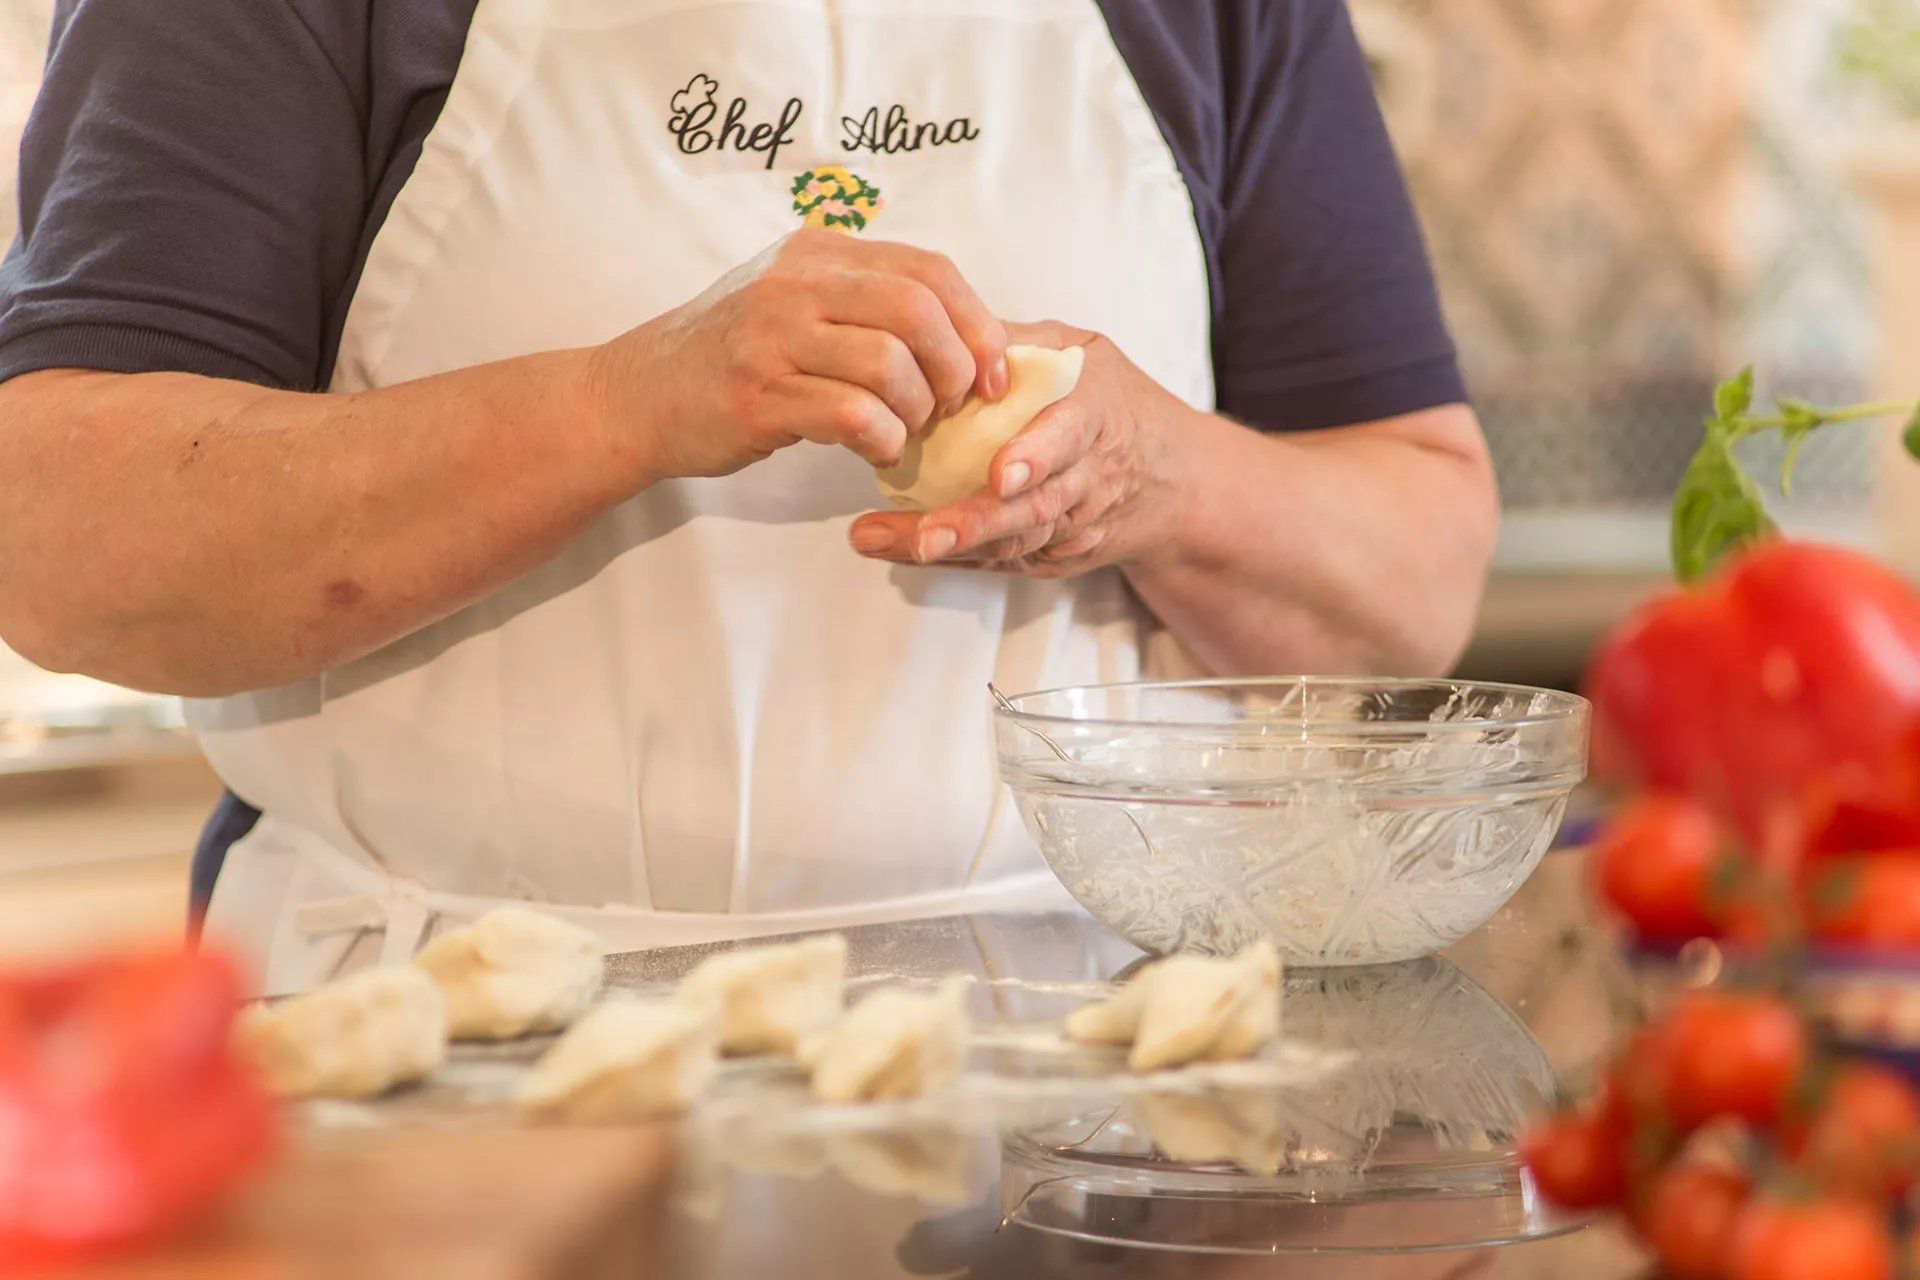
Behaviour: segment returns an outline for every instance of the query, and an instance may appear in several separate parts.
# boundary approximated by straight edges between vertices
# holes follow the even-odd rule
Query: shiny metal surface
[[[1585,911],[1579,853],[1552,854],[1507,908],[1439,959],[1369,970],[1291,972],[1286,1019],[1288,1047],[1317,1064],[1289,1085],[1185,1091],[1171,1116],[1063,1067],[1030,1097],[963,1089],[910,1113],[781,1129],[776,1105],[736,1107],[723,1126],[697,1119],[686,1126],[682,1182],[652,1274],[677,1277],[1134,1276],[1294,1277],[1632,1277],[1642,1264],[1613,1230],[1559,1220],[1537,1203],[1510,1156],[1517,1109],[1535,1108],[1556,1086],[1579,1093],[1618,1032],[1635,990],[1616,950]],[[976,1054],[1043,1075],[1010,1027],[1033,1027],[1064,1013],[1142,957],[1085,916],[977,917],[850,930],[855,987],[961,972],[975,975],[974,1011],[984,1033]],[[710,948],[691,948],[617,957],[609,963],[616,984],[649,990],[678,979]],[[1198,1119],[1203,1127],[1172,1134],[1191,1160],[1175,1164],[1157,1151],[1155,1131]]]

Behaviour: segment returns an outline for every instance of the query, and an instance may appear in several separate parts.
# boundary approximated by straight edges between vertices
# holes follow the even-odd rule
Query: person
[[[538,902],[632,948],[1025,904],[1058,893],[995,779],[984,686],[1014,691],[1152,676],[1187,661],[1213,672],[1441,672],[1467,638],[1497,521],[1491,469],[1440,314],[1421,238],[1344,5],[1325,0],[62,0],[21,157],[22,229],[0,275],[0,637],[43,665],[184,697],[206,753],[231,790],[201,850],[210,924],[250,949],[277,991],[414,947],[424,934],[503,899]],[[1004,390],[1011,341],[1086,348],[1080,386],[1001,451],[981,492],[924,515],[880,510],[873,475],[940,411]]]

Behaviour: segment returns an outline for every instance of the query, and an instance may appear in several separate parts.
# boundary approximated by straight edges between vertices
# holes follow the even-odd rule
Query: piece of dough
[[[974,1201],[977,1187],[970,1175],[975,1144],[967,1135],[946,1129],[915,1128],[838,1132],[826,1136],[826,1154],[834,1169],[851,1184],[876,1195],[914,1199],[927,1204],[961,1206]]]
[[[603,976],[603,949],[595,934],[559,919],[526,909],[510,907],[493,910],[468,927],[434,938],[414,958],[413,963],[435,979],[447,1001],[450,1037],[455,1040],[502,1040],[564,1029],[583,1013],[600,989]]]
[[[936,991],[924,994],[903,989],[882,990],[864,998],[830,1027],[802,1044],[800,1063],[810,1071],[814,1097],[829,1103],[865,1102],[920,1096],[954,1078],[964,1061],[970,1026],[965,1006],[968,978],[956,974],[944,980]]]
[[[447,1007],[438,987],[425,973],[407,965],[367,970],[272,1005],[254,1006],[239,1019],[235,1034],[240,1051],[257,1064],[273,1092],[284,1097],[364,1098],[427,1076],[444,1061],[447,1050]]]
[[[1009,391],[998,401],[988,402],[975,395],[950,417],[939,419],[909,439],[899,465],[877,472],[880,491],[897,509],[924,512],[961,500],[988,485],[990,463],[999,450],[1049,407],[1070,395],[1078,385],[1085,359],[1084,347],[1058,349],[1014,345],[1007,349]]]
[[[718,1020],[712,1008],[692,1008],[675,1000],[611,1001],[593,1009],[571,1027],[535,1065],[518,1092],[517,1102],[522,1112],[547,1118],[610,1123],[650,1119],[680,1113],[705,1090],[717,1070]]]
[[[1200,1061],[1223,1061],[1249,1057],[1276,1038],[1279,1027],[1280,960],[1272,942],[1262,940],[1230,958],[1178,955],[1146,965],[1117,996],[1075,1011],[1065,1022],[1067,1037],[1082,1043],[1132,1045],[1128,1064],[1134,1071],[1150,1071]]]
[[[1152,1093],[1133,1098],[1128,1104],[1143,1131],[1169,1160],[1189,1164],[1213,1164],[1229,1161],[1252,1174],[1271,1175],[1279,1170],[1285,1159],[1286,1138],[1272,1093],[1253,1090],[1224,1090],[1199,1093]]]
[[[787,945],[730,952],[709,957],[681,982],[678,996],[689,1004],[713,1004],[721,1013],[721,1051],[732,1054],[794,1054],[801,1039],[826,1027],[840,1014],[844,998],[847,946],[843,936],[835,934]]]

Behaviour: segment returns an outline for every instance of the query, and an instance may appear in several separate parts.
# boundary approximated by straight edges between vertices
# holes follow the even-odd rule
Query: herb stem
[[[1818,425],[1911,414],[1913,407],[1910,402],[1890,401],[1819,412]],[[1743,438],[1760,431],[1785,427],[1791,421],[1786,415],[1771,415],[1763,417],[1744,417],[1739,420],[1735,438]]]

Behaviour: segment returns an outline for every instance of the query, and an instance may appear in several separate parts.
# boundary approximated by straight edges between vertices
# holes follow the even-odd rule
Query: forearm
[[[0,536],[0,634],[37,662],[143,688],[205,696],[290,682],[359,656],[464,606],[555,554],[601,512],[646,484],[645,459],[596,430],[587,412],[586,352],[560,352],[512,360],[355,395],[297,394],[182,374],[120,375],[64,369],[23,376],[0,388]]]
[[[1269,437],[1211,415],[1198,415],[1164,434],[1165,464],[1179,495],[1172,536],[1155,554],[1127,566],[1128,577],[1143,600],[1201,662],[1222,675],[1259,673],[1438,674],[1452,667],[1471,633],[1497,528],[1497,498],[1490,468],[1471,410],[1458,405],[1362,427]]]

